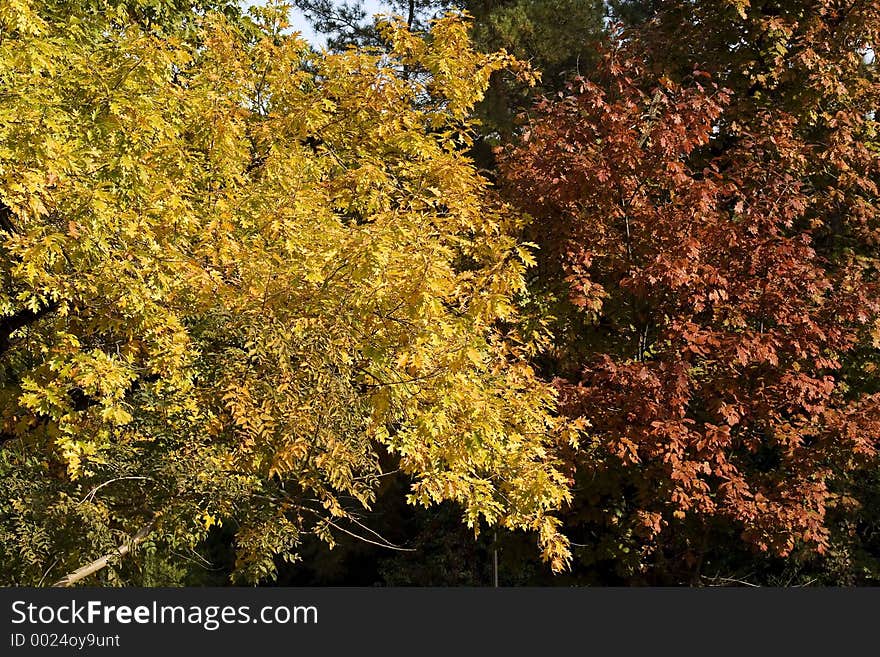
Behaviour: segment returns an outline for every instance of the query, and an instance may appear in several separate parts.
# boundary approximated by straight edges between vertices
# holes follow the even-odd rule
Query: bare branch
[[[152,481],[152,478],[143,476],[125,476],[123,477],[117,477],[104,482],[93,488],[80,500],[79,504],[82,504],[87,501],[91,501],[99,490],[106,486],[115,482],[126,480],[147,480]]]
[[[325,518],[324,520],[331,526],[340,531],[360,541],[380,547],[397,551],[412,552],[417,551],[412,548],[405,548],[386,543],[380,543],[354,533]]]

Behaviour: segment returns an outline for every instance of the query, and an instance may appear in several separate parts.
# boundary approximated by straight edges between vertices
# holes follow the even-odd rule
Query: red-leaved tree
[[[636,562],[643,565],[674,539],[696,574],[712,527],[729,527],[755,548],[784,556],[800,545],[822,552],[827,546],[826,510],[839,501],[834,483],[873,459],[880,434],[880,396],[853,390],[840,371],[846,358],[869,337],[880,311],[875,262],[862,249],[831,247],[829,226],[842,220],[838,205],[846,199],[855,229],[870,233],[871,208],[851,194],[852,176],[817,183],[817,171],[866,160],[867,147],[846,125],[821,144],[806,131],[801,117],[784,109],[744,101],[700,70],[666,76],[645,59],[637,35],[611,46],[594,75],[574,82],[567,95],[539,102],[520,144],[500,154],[506,192],[535,217],[532,238],[542,246],[544,290],[563,282],[571,313],[561,309],[560,332],[566,338],[554,361],[566,412],[590,420],[589,440],[572,460],[578,471],[579,496],[569,524],[590,528],[594,539],[613,527],[611,554],[634,541]]]

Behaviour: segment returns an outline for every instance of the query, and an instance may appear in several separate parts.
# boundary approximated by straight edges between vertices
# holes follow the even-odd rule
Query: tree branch
[[[19,234],[18,229],[12,221],[12,211],[6,204],[0,201],[0,229],[11,234]]]
[[[138,545],[149,535],[153,528],[155,522],[151,521],[137,532],[127,543],[120,546],[114,551],[88,564],[65,576],[61,579],[53,584],[53,587],[68,587],[89,576],[105,568],[114,559],[123,557]]]
[[[54,301],[40,307],[37,311],[30,309],[23,309],[10,316],[0,319],[0,355],[4,354],[10,347],[10,338],[13,333],[18,330],[34,323],[43,317],[55,311],[60,305],[59,301]]]

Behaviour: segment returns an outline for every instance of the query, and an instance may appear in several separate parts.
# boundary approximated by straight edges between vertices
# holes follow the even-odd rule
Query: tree
[[[542,75],[540,82],[535,88],[525,87],[510,77],[499,73],[494,76],[489,92],[480,107],[485,132],[497,134],[491,141],[496,144],[509,142],[515,131],[515,119],[519,113],[529,108],[536,94],[551,95],[564,89],[567,82],[572,76],[591,70],[597,61],[598,47],[605,34],[604,15],[604,2],[576,0],[463,0],[457,4],[474,16],[474,41],[480,48],[489,51],[502,49],[527,62]]]
[[[717,86],[688,54],[662,64],[661,44],[671,43],[671,20],[661,39],[651,21],[610,48],[596,74],[575,82],[565,98],[543,101],[520,145],[504,154],[503,170],[511,198],[523,199],[538,221],[532,230],[542,245],[547,290],[558,295],[563,339],[555,364],[567,412],[590,420],[590,445],[574,459],[580,491],[570,523],[594,548],[585,559],[611,558],[656,582],[698,582],[705,557],[733,532],[758,550],[785,557],[798,548],[822,552],[829,548],[828,510],[848,502],[842,490],[858,470],[875,463],[880,401],[875,391],[853,386],[849,366],[877,328],[880,300],[870,230],[876,199],[876,160],[865,137],[877,133],[869,111],[876,98],[876,84],[837,73],[858,70],[850,34],[872,34],[877,22],[857,28],[826,49],[829,66],[819,65],[802,49],[825,47],[813,41],[796,41],[801,50],[776,63],[776,74],[789,82],[788,103],[770,102]],[[726,22],[711,20],[677,31],[674,52],[717,46],[713,69],[723,83],[743,74],[736,47],[731,59],[722,55]],[[798,87],[788,71],[803,62],[813,71]],[[809,8],[799,24],[812,26],[827,15]],[[805,117],[787,110],[811,97]],[[760,83],[776,88],[771,74],[754,73]],[[678,3],[665,3],[667,19],[683,9]]]
[[[596,46],[605,31],[604,19],[605,7],[602,1],[564,0],[396,0],[388,3],[392,12],[400,15],[412,29],[424,31],[430,19],[449,12],[463,12],[473,19],[471,35],[477,49],[487,53],[502,50],[529,64],[541,78],[528,84],[510,70],[501,69],[493,73],[484,97],[477,105],[478,135],[472,154],[478,163],[490,172],[494,171],[492,147],[509,142],[517,130],[516,117],[531,105],[537,93],[551,94],[563,89],[568,78],[581,70],[589,70],[595,63]],[[331,0],[294,0],[294,6],[301,10],[317,32],[328,35],[328,46],[337,52],[351,46],[378,46],[379,39],[374,17],[368,16],[361,2],[335,2]]]
[[[782,1],[778,2],[706,2],[693,7],[674,2],[616,2],[619,13],[630,25],[637,25],[652,69],[675,76],[695,65],[709,72],[735,95],[718,127],[718,144],[734,144],[743,134],[769,130],[767,117],[784,115],[790,123],[784,127],[810,164],[794,174],[811,193],[808,214],[813,225],[816,252],[830,263],[855,261],[873,281],[877,267],[878,168],[876,114],[880,92],[875,54],[880,18],[875,2]],[[828,512],[832,546],[818,570],[806,571],[805,578],[850,584],[862,577],[873,578],[880,568],[880,552],[870,548],[876,478],[868,472],[838,479],[834,487],[839,502]],[[880,391],[876,330],[863,332],[858,344],[842,357],[838,378],[852,397]]]
[[[342,51],[351,46],[380,48],[388,44],[381,37],[379,25],[363,6],[363,0],[293,0],[292,5],[302,12],[304,16],[318,33],[326,35],[328,48],[334,51]],[[434,12],[447,3],[442,0],[388,0],[390,14],[399,16],[411,31],[427,31]]]
[[[192,15],[195,39],[83,10],[60,19],[47,4],[0,3],[0,200],[3,210],[0,237],[0,477],[0,549],[5,583],[47,583],[138,538],[140,553],[157,555],[153,562],[125,561],[99,573],[104,581],[167,582],[183,564],[175,554],[195,548],[217,525],[235,533],[237,578],[256,581],[273,575],[277,557],[293,559],[304,534],[315,534],[330,544],[341,532],[384,543],[359,521],[387,470],[398,467],[411,478],[410,502],[423,505],[455,501],[475,532],[485,523],[534,531],[551,566],[561,569],[569,553],[553,514],[570,496],[558,465],[560,448],[574,439],[578,427],[554,418],[555,394],[526,361],[547,340],[540,329],[525,331],[517,309],[531,252],[514,237],[522,220],[495,196],[462,152],[470,144],[468,114],[494,71],[516,63],[509,55],[474,53],[464,23],[451,17],[434,23],[429,42],[394,21],[381,28],[391,46],[386,56],[357,50],[322,56],[289,34],[283,6],[257,9],[250,23],[231,23],[219,14]]]

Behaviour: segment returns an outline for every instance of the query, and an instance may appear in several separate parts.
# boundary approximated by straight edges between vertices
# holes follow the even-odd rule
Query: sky
[[[326,39],[316,34],[298,10],[294,9],[291,12],[291,21],[294,29],[301,32],[302,36],[314,45],[319,48],[326,45]],[[380,0],[362,0],[362,5],[369,14],[382,13],[390,11],[388,5]],[[261,4],[261,0],[239,0],[244,7],[248,7]]]

